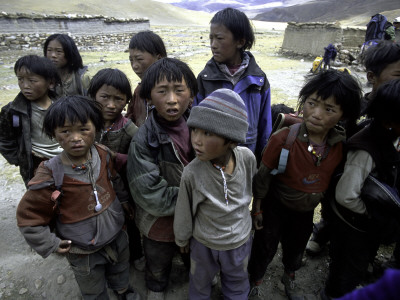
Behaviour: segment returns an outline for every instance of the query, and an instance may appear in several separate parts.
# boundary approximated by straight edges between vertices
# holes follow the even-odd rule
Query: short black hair
[[[245,43],[241,50],[251,49],[255,42],[255,37],[254,33],[253,28],[246,14],[236,9],[232,8],[225,8],[214,15],[210,22],[212,24],[219,24],[223,25],[232,33],[235,40],[245,39]]]
[[[147,31],[142,31],[135,34],[131,39],[129,45],[129,49],[136,49],[140,51],[147,52],[154,56],[160,55],[162,57],[167,57],[166,49],[163,41],[159,35],[149,30],[145,30]]]
[[[17,60],[14,66],[14,71],[16,75],[18,71],[22,68],[26,68],[30,72],[38,75],[44,78],[49,81],[55,85],[61,84],[61,80],[57,70],[55,66],[48,58],[35,55],[27,55],[22,57]],[[49,90],[48,93],[49,96],[54,98],[56,95],[55,90]]]
[[[376,92],[367,109],[367,113],[368,117],[375,119],[373,120],[382,121],[392,122],[400,125],[399,113],[400,109],[400,79],[395,79],[384,83],[378,88]]]
[[[125,73],[118,69],[106,68],[97,72],[91,80],[88,90],[88,94],[91,98],[95,99],[96,95],[98,91],[103,85],[112,86],[126,96],[127,103],[132,99],[132,93],[131,86],[130,82]]]
[[[43,132],[51,138],[55,138],[55,129],[64,126],[67,120],[73,124],[80,122],[85,125],[90,119],[93,123],[97,132],[103,129],[103,125],[102,108],[101,104],[88,97],[79,95],[63,96],[51,105],[46,112],[43,123]]]
[[[390,64],[400,61],[400,43],[395,43],[391,41],[387,41],[383,40],[378,43],[376,46],[371,46],[364,52],[362,60],[367,71],[373,72],[376,76],[380,76],[383,70]]]
[[[140,93],[140,97],[143,99],[151,99],[151,92],[155,85],[164,79],[165,79],[169,82],[180,82],[184,79],[188,88],[190,89],[191,93],[191,97],[197,96],[198,88],[197,81],[195,76],[189,66],[185,63],[177,59],[173,58],[162,58],[154,63],[146,70],[142,79]]]
[[[312,74],[307,77],[306,81],[299,94],[298,111],[302,111],[304,104],[308,97],[309,97],[316,92],[318,97],[321,97],[324,101],[331,96],[335,97],[336,104],[340,105],[343,112],[343,120],[353,121],[359,117],[362,93],[362,91],[359,83],[347,70],[341,71],[333,69],[327,69],[329,70],[321,71],[316,74]]]
[[[271,105],[271,110],[272,124],[274,124],[279,114],[281,113],[285,114],[294,113],[294,109],[288,106],[283,103],[279,103],[281,104],[275,104]]]
[[[74,72],[78,70],[83,67],[83,63],[82,58],[74,41],[71,37],[65,34],[51,34],[46,40],[44,44],[44,56],[47,56],[47,50],[48,46],[51,41],[55,40],[59,41],[63,48],[64,54],[67,61],[67,66],[70,72]]]

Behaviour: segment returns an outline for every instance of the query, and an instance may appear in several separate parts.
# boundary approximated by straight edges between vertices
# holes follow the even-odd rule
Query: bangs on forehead
[[[184,77],[182,73],[174,72],[164,72],[166,73],[161,73],[158,75],[156,83],[158,84],[163,81],[165,80],[169,82],[177,82],[181,83],[183,81],[183,77]]]

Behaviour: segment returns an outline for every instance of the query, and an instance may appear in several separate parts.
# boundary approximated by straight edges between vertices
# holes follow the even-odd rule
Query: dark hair
[[[93,123],[97,131],[102,130],[103,126],[102,108],[101,104],[85,96],[75,95],[62,97],[51,105],[46,112],[43,123],[43,132],[52,139],[55,135],[55,129],[58,127],[63,127],[67,120],[73,124],[80,122],[85,125],[90,119]]]
[[[55,86],[61,84],[61,80],[57,70],[55,66],[48,58],[35,55],[27,55],[22,57],[17,60],[14,66],[14,71],[16,75],[18,71],[22,68],[26,68],[30,72],[38,75],[44,78],[54,84]],[[51,97],[56,97],[55,90],[50,90],[49,88],[48,95]]]
[[[376,76],[380,76],[383,70],[390,64],[400,61],[400,43],[395,43],[391,41],[380,41],[377,45],[369,47],[366,51],[363,56],[363,60],[366,70],[373,72]]]
[[[360,106],[362,94],[361,88],[358,81],[346,71],[341,71],[333,69],[329,69],[309,76],[306,81],[299,94],[298,111],[302,111],[306,99],[316,92],[318,97],[321,97],[324,101],[331,96],[335,97],[336,104],[340,105],[343,112],[343,119],[346,120],[352,121],[358,118],[360,113]]]
[[[219,24],[223,25],[232,33],[235,40],[245,39],[245,43],[241,50],[243,51],[247,49],[250,50],[255,42],[255,38],[253,29],[251,24],[247,16],[242,12],[236,9],[232,8],[225,8],[214,15],[210,22],[212,24]]]
[[[367,109],[367,113],[368,117],[375,119],[373,120],[392,122],[398,124],[400,123],[399,115],[400,107],[400,79],[395,79],[384,83],[378,88]]]
[[[162,58],[151,65],[145,72],[142,79],[140,93],[140,97],[143,99],[151,99],[151,92],[155,85],[157,84],[165,78],[169,82],[180,82],[184,79],[188,88],[190,89],[191,93],[191,97],[193,97],[197,94],[198,90],[197,81],[195,76],[189,66],[185,63],[177,59],[173,58]]]
[[[91,98],[95,99],[97,93],[100,88],[104,85],[112,86],[126,96],[127,102],[129,102],[132,98],[132,92],[130,82],[126,75],[118,69],[105,68],[97,72],[91,80],[88,90],[88,94]]]
[[[153,32],[149,30],[139,32],[132,37],[129,44],[129,49],[137,49],[140,51],[147,52],[155,56],[159,55],[162,57],[167,57],[166,49],[163,41],[160,36]]]
[[[74,72],[83,67],[83,63],[82,58],[74,41],[72,38],[65,34],[54,34],[49,36],[46,40],[44,44],[44,56],[48,57],[47,56],[47,50],[48,46],[51,41],[55,40],[59,41],[62,46],[66,60],[67,60],[67,66],[70,72]]]

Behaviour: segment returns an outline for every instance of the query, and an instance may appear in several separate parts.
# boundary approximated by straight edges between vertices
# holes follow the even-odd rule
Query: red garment
[[[62,185],[63,194],[59,206],[55,206],[55,202],[51,200],[51,194],[55,189],[54,184],[36,190],[28,189],[18,205],[17,212],[17,223],[19,227],[48,225],[57,214],[61,223],[73,223],[90,218],[101,213],[108,208],[111,203],[117,198],[108,175],[108,169],[113,170],[112,165],[112,160],[108,161],[109,167],[107,167],[106,157],[108,152],[96,146],[101,162],[101,168],[96,184],[99,200],[102,205],[102,209],[98,213],[94,209],[96,202],[91,183],[85,183],[64,175],[63,186]],[[37,185],[54,181],[51,170],[46,167],[41,163],[38,168],[36,174],[28,184],[28,188],[33,188]]]
[[[327,156],[321,160],[321,165],[317,167],[312,154],[307,150],[308,146],[308,142],[302,142],[297,137],[289,152],[289,156],[285,173],[276,175],[278,180],[289,187],[302,192],[309,193],[318,193],[326,191],[330,182],[332,174],[342,159],[343,155],[343,144],[340,142],[335,144],[330,147]],[[269,170],[277,168],[281,150],[285,142],[289,132],[289,128],[286,128],[271,136],[263,155],[262,161]]]

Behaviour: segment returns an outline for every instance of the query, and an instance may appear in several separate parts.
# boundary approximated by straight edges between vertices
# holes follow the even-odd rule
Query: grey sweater
[[[228,205],[225,200],[222,174],[209,161],[205,162],[196,158],[184,168],[175,209],[174,230],[176,244],[182,247],[187,245],[191,236],[209,248],[217,250],[228,250],[237,248],[244,244],[249,238],[252,224],[249,208],[252,197],[252,179],[257,170],[255,156],[248,148],[242,147],[234,148],[235,168],[232,174],[225,174],[228,191]]]

